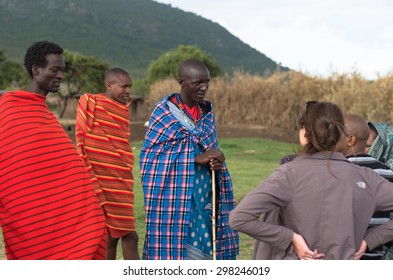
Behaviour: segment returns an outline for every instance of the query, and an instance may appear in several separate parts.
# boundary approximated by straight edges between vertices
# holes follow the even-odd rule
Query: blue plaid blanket
[[[194,158],[194,144],[198,145],[202,150],[219,149],[217,138],[215,121],[211,103],[205,100],[207,112],[197,124],[195,129],[191,131],[184,127],[170,112],[167,105],[167,101],[173,95],[170,95],[157,103],[154,108],[149,123],[140,157],[140,168],[144,197],[146,220],[146,232],[143,255],[143,259],[162,259],[166,260],[185,259],[187,252],[186,247],[188,238],[190,211],[195,171]],[[228,222],[229,213],[235,206],[231,177],[225,164],[223,170],[217,173],[219,189],[218,193],[217,238],[217,259],[234,259],[239,250],[239,241],[238,234],[229,227]]]

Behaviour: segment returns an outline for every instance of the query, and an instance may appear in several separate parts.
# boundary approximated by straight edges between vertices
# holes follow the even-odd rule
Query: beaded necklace
[[[200,119],[203,114],[202,108],[200,107],[199,103],[196,103],[198,110],[194,116],[190,113],[187,106],[181,101],[180,94],[176,92],[174,100],[173,98],[172,101],[176,101],[174,102],[184,114],[196,123]]]

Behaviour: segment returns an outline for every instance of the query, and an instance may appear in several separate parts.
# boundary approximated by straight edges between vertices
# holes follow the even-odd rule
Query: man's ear
[[[33,76],[34,76],[38,75],[39,71],[39,66],[35,64],[34,63],[31,67]]]
[[[110,90],[111,88],[111,84],[108,80],[106,83],[105,81],[105,86],[107,90]]]
[[[346,140],[347,146],[352,147],[350,146],[354,146],[357,140],[357,137],[354,135],[350,135],[346,137]]]
[[[182,86],[183,86],[183,80],[180,78],[177,79],[179,85]]]

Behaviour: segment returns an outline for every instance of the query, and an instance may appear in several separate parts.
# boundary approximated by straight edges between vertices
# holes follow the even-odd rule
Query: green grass
[[[278,167],[280,158],[295,151],[296,145],[287,143],[264,139],[242,138],[244,139],[223,139],[219,140],[221,149],[224,153],[233,184],[235,199],[238,202],[249,192],[259,184],[262,180],[268,176]],[[240,253],[237,259],[242,259],[246,260],[251,258],[253,250],[254,240],[250,237],[244,234],[240,233]]]
[[[221,148],[225,155],[228,168],[232,178],[236,200],[239,201],[251,190],[255,187],[265,178],[272,173],[274,169],[278,167],[279,159],[287,154],[293,153],[297,146],[292,144],[270,140],[249,138],[235,139],[226,139],[224,138],[219,140]],[[137,230],[139,237],[139,251],[142,253],[145,231],[145,222],[143,200],[143,193],[140,181],[139,168],[139,156],[142,144],[141,142],[132,143],[135,156],[134,174],[135,180],[134,190],[135,192],[135,213],[137,224]],[[253,239],[243,234],[240,234],[240,254],[237,259],[250,259],[253,251]],[[5,254],[3,250],[3,241],[1,237],[0,244],[0,259],[5,259]],[[117,259],[122,259],[121,249],[119,247]]]

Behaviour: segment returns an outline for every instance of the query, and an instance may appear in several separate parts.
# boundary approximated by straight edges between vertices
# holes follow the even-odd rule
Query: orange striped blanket
[[[134,194],[133,190],[134,180],[132,172],[134,161],[134,156],[129,142],[130,132],[130,118],[128,106],[119,103],[109,98],[104,94],[84,94],[79,101],[76,120],[76,131],[77,149],[91,175],[91,179],[98,182],[105,198],[103,206],[106,214],[106,220],[109,232],[112,237],[120,237],[130,232],[135,230],[134,205]]]
[[[20,90],[15,92],[4,93],[0,98],[0,220],[3,232],[7,259],[104,259],[106,246],[105,219],[92,183],[86,170],[72,142],[53,114],[49,111],[45,101],[45,96]]]

